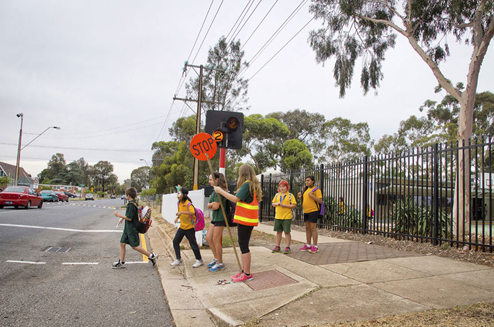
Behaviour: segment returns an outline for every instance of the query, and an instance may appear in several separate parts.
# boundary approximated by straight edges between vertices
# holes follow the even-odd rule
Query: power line
[[[267,64],[283,50],[299,33],[315,18],[313,17],[287,42],[283,46],[283,47],[274,54],[258,71],[253,75],[248,79],[251,80],[267,65]]]
[[[226,35],[225,40],[228,40],[227,43],[227,44],[231,42],[235,33],[236,29],[238,28],[250,9],[250,8],[254,2],[254,0],[249,0],[249,1],[246,5],[234,24],[231,29],[227,36]],[[229,40],[228,41],[230,34],[232,34],[232,39]],[[247,8],[247,12],[246,10]],[[245,15],[244,13],[245,11]],[[239,21],[240,19],[240,23]],[[238,22],[238,26],[237,24]],[[233,34],[232,32],[233,30]]]
[[[193,60],[192,63],[194,63],[196,58],[199,53],[200,49],[201,49],[204,42],[218,14],[220,9],[221,9],[222,5],[224,1],[225,0],[222,0],[219,7],[218,8],[209,27],[197,52],[196,55]]]
[[[73,150],[94,151],[103,151],[122,152],[149,152],[149,150],[127,149],[128,148],[122,149],[104,149],[88,148],[68,147],[52,146],[34,145],[30,145],[30,148],[34,148],[32,147],[39,148],[60,149],[69,150]],[[18,145],[14,143],[10,143],[0,142],[0,144],[17,146]]]
[[[277,4],[278,0],[276,0],[275,3],[274,3],[266,14],[261,21],[254,30],[242,46],[240,50],[242,50],[243,49],[250,39],[254,34],[263,22],[265,19],[269,14],[276,4]]]

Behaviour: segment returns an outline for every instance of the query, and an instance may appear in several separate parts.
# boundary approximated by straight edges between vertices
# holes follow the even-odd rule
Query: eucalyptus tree
[[[479,74],[491,40],[494,35],[494,0],[445,0],[437,1],[415,0],[363,0],[359,1],[337,0],[313,0],[310,10],[314,17],[323,21],[323,28],[310,32],[309,43],[316,53],[316,61],[324,62],[332,57],[336,58],[333,73],[336,83],[340,89],[340,96],[344,96],[346,89],[350,87],[357,58],[363,57],[360,82],[365,94],[371,89],[377,90],[383,77],[382,66],[387,49],[394,47],[397,35],[405,38],[411,47],[429,68],[438,82],[439,86],[458,101],[460,105],[457,136],[459,140],[464,140],[468,143],[472,134],[473,114]],[[440,68],[440,63],[450,55],[449,36],[453,37],[457,42],[473,49],[468,67],[464,67],[466,76],[464,90],[459,89],[443,73]],[[468,180],[462,167],[469,169],[465,162],[469,156],[469,150],[460,151],[458,163],[460,168],[455,190],[455,197],[459,202],[455,201],[455,207],[466,208],[465,211],[461,210],[459,220],[464,219],[469,230],[470,187],[463,182]],[[460,224],[460,233],[463,233],[463,224]]]

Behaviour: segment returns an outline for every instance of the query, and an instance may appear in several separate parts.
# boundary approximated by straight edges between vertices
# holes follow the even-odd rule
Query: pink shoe
[[[235,275],[231,276],[231,279],[236,279],[240,277],[240,275],[244,272],[241,271]]]
[[[319,252],[319,250],[317,246],[312,246],[309,251],[310,253],[314,254],[318,252]]]
[[[303,251],[308,251],[312,248],[307,245],[307,244],[303,244],[305,245],[298,250]]]
[[[251,274],[248,276],[244,273],[242,273],[238,278],[234,278],[233,281],[234,282],[242,282],[246,281],[254,279],[253,278],[253,274]]]

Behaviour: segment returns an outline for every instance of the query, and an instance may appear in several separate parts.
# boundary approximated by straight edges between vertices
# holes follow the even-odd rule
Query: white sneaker
[[[195,268],[202,266],[204,263],[203,264],[203,259],[199,259],[201,260],[196,260],[196,262],[194,263],[192,267]]]
[[[178,266],[182,264],[182,260],[178,259],[177,259],[173,262],[169,264],[172,266]]]

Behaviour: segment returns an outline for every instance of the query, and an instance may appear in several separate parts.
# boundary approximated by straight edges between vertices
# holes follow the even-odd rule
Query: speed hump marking
[[[199,133],[194,136],[191,141],[190,145],[190,149],[193,156],[199,160],[204,161],[208,160],[213,158],[216,152],[217,148],[216,143],[211,135],[206,133]]]
[[[215,131],[212,135],[214,140],[218,143],[222,141],[224,137],[224,136],[223,132],[219,131]]]

